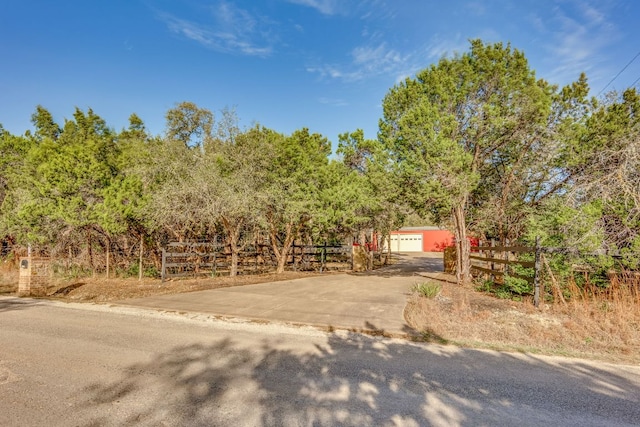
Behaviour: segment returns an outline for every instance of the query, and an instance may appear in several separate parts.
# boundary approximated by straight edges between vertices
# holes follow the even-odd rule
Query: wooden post
[[[535,251],[534,274],[534,306],[537,307],[539,306],[540,294],[540,278],[541,262],[541,258],[540,237],[537,235],[535,245]]]
[[[142,282],[143,274],[143,262],[144,242],[143,236],[141,233],[140,242],[139,263],[139,275],[138,280]]]
[[[506,282],[506,278],[507,278],[509,274],[509,270],[510,270],[508,261],[510,261],[510,254],[508,250],[504,250],[503,257],[506,262],[503,267],[503,284],[507,283]],[[508,239],[505,239],[504,244],[505,248],[507,248],[510,246],[509,241]]]
[[[107,239],[106,258],[106,278],[109,279],[110,265],[110,241],[111,240]]]
[[[92,275],[92,277],[95,277],[95,272],[93,256],[92,245],[92,237],[90,231],[87,231],[87,253],[89,265],[91,269]]]
[[[355,242],[355,240],[352,236],[351,241],[350,250],[351,248],[350,254],[351,252],[350,257],[351,269],[353,272],[354,268],[354,251],[353,247]]]
[[[490,268],[492,272],[491,276],[490,274],[490,279],[493,284],[495,284],[496,278],[495,274],[492,273],[494,272],[496,267],[494,262],[493,260],[495,257],[495,250],[491,249],[489,253],[492,260],[490,263]],[[495,248],[496,244],[494,238],[492,238],[490,244],[492,248]]]
[[[161,276],[161,280],[162,284],[165,280],[166,270],[166,251],[163,247],[162,252],[162,257]]]
[[[327,242],[328,241],[324,240],[323,246],[321,254],[321,264],[320,271],[323,272],[326,264],[327,248]]]

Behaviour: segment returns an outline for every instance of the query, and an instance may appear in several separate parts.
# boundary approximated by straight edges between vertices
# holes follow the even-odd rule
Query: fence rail
[[[161,280],[180,277],[213,276],[228,274],[231,268],[232,255],[225,245],[217,244],[171,242],[162,251]],[[287,260],[287,265],[294,270],[316,270],[320,271],[350,269],[352,265],[352,252],[350,246],[325,245],[292,245]],[[276,262],[268,245],[260,245],[238,253],[238,274],[255,274],[269,271],[275,268]]]
[[[306,270],[312,269],[321,271],[352,268],[353,262],[353,253],[351,245],[330,245],[324,244],[322,245],[293,245],[288,263],[295,270],[301,269]]]
[[[472,248],[473,253],[470,256],[472,271],[490,276],[493,281],[499,280],[504,281],[506,277],[513,277],[524,280],[533,285],[534,291],[534,305],[539,307],[540,291],[541,255],[542,249],[537,238],[535,247],[517,246],[508,246],[496,245],[493,241],[489,246],[482,245]],[[519,266],[525,268],[533,268],[533,276],[519,274],[508,267]],[[529,260],[520,260],[516,254],[520,255],[525,254],[533,254],[533,261]]]
[[[109,240],[103,236],[91,235],[90,238],[69,240],[53,246],[43,245],[21,245],[7,239],[0,240],[0,258],[5,265],[17,268],[17,261],[19,257],[28,255],[49,257],[51,261],[51,270],[54,275],[67,278],[106,276],[106,278],[133,277],[137,276],[141,281],[144,277],[165,279],[173,277],[188,277],[208,275],[224,275],[229,273],[231,265],[231,255],[228,247],[218,238],[208,241],[172,242],[147,241],[141,236]],[[313,270],[317,271],[340,270],[349,270],[353,268],[353,247],[350,241],[349,244],[338,245],[334,244],[306,245],[294,244],[286,260],[286,268],[295,271]],[[239,253],[237,268],[239,274],[253,274],[275,271],[277,264],[272,248],[263,240],[255,240]],[[372,268],[384,264],[381,253],[371,252]]]

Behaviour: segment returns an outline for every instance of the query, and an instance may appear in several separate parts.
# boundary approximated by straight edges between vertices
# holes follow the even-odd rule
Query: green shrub
[[[132,262],[127,269],[118,270],[117,275],[124,278],[133,277],[139,277],[139,262]],[[155,266],[151,265],[152,266],[146,266],[143,271],[143,277],[152,278],[160,278],[160,273]]]
[[[515,295],[525,295],[533,293],[533,286],[526,280],[518,277],[508,276],[505,279],[505,288],[511,293]]]
[[[412,289],[413,291],[417,293],[421,296],[428,298],[434,298],[440,293],[442,288],[439,284],[431,282],[424,282],[419,284],[415,284]]]

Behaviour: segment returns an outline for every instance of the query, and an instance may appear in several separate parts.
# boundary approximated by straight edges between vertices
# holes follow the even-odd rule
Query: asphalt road
[[[178,426],[332,426],[347,425],[460,426],[631,426],[640,424],[640,367],[610,365],[579,360],[461,349],[341,332],[329,334],[310,328],[292,328],[281,325],[224,322],[201,315],[168,314],[129,308],[68,304],[0,298],[0,426],[107,426],[111,425]]]

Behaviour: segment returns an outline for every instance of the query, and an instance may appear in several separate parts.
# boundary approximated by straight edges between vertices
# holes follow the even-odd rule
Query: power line
[[[597,97],[612,83],[627,69],[629,65],[635,61],[640,55],[640,50],[613,78],[604,86],[596,96]],[[636,81],[640,80],[640,78]]]

